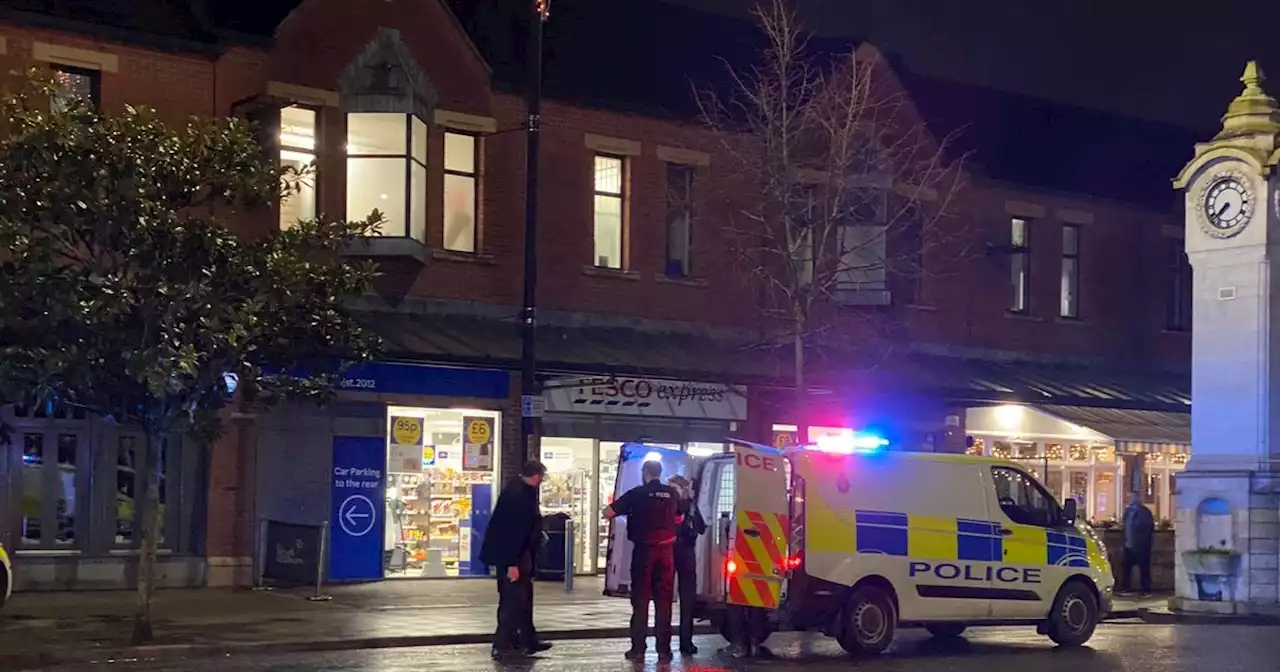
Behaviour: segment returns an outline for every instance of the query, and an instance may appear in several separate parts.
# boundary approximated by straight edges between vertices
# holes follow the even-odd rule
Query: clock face
[[[1203,203],[1205,219],[1218,235],[1236,233],[1247,224],[1253,213],[1253,199],[1251,191],[1244,181],[1233,175],[1219,177],[1212,182],[1205,191]]]

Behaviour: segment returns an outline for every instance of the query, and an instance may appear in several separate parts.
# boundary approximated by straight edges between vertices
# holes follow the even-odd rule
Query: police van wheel
[[[966,628],[963,624],[949,623],[928,624],[925,628],[932,637],[943,639],[951,639],[960,637],[965,632]]]
[[[839,644],[850,654],[879,654],[888,648],[893,640],[897,624],[897,614],[894,602],[890,595],[877,586],[871,585],[857,589],[851,597],[842,614],[843,621],[838,640]]]
[[[1099,621],[1099,608],[1097,599],[1092,590],[1081,581],[1069,581],[1059,592],[1055,600],[1047,622],[1048,637],[1060,646],[1069,647],[1080,646],[1090,639]]]

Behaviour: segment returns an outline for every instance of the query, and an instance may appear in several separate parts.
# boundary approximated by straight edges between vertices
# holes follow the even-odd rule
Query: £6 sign
[[[545,387],[547,412],[565,412],[741,420],[747,417],[746,386],[631,377],[602,376],[598,377],[568,378],[551,381]]]

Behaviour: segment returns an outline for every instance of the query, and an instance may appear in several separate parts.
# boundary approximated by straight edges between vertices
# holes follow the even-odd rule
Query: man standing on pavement
[[[1142,503],[1139,493],[1133,492],[1129,504],[1125,512],[1123,523],[1124,541],[1123,572],[1121,585],[1124,592],[1130,592],[1132,572],[1136,565],[1140,574],[1141,588],[1143,597],[1149,596],[1151,591],[1151,554],[1154,532],[1154,520],[1151,511]]]
[[[494,658],[517,652],[532,655],[550,649],[552,644],[539,641],[533,622],[533,577],[535,560],[542,532],[538,490],[546,472],[545,466],[535,460],[524,464],[519,477],[511,481],[500,494],[482,543],[480,561],[496,568],[499,597],[497,616],[498,624],[494,637],[492,651]]]
[[[628,515],[627,536],[634,546],[631,563],[630,586],[633,610],[630,626],[631,648],[624,655],[629,660],[642,660],[645,653],[650,599],[655,603],[655,642],[660,660],[669,660],[673,657],[671,646],[671,623],[674,581],[674,558],[679,500],[675,490],[661,483],[662,465],[656,461],[648,461],[641,466],[644,484],[628,491],[605,509],[605,518],[611,520],[617,516]]]
[[[671,476],[667,484],[679,493],[679,513],[682,518],[677,530],[677,538],[674,551],[675,569],[677,577],[680,608],[679,630],[680,652],[686,655],[694,655],[699,651],[693,642],[695,605],[697,596],[696,547],[698,537],[706,532],[707,526],[694,500],[694,486],[681,475]]]

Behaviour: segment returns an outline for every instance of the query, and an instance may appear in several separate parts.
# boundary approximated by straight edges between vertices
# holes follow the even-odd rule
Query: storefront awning
[[[1042,405],[1035,407],[1044,413],[1110,437],[1120,443],[1190,444],[1191,439],[1190,412],[1183,413],[1053,405]]]
[[[1190,409],[1190,374],[1127,370],[1102,366],[1062,365],[1020,361],[1000,361],[925,355],[908,357],[912,370],[910,374],[918,386],[939,396],[963,402],[1007,402],[1074,407],[1160,411],[1186,414]]]

